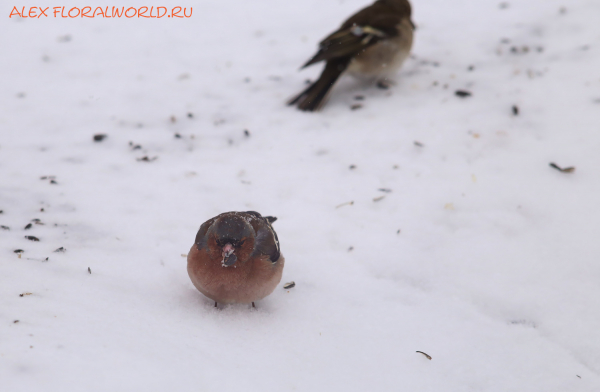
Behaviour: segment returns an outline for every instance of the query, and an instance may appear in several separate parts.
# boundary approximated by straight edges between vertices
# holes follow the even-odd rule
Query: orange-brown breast
[[[284,263],[283,255],[275,264],[265,255],[248,259],[254,245],[254,239],[250,238],[235,252],[239,259],[233,266],[227,267],[222,266],[222,257],[221,249],[216,243],[215,238],[209,238],[207,249],[198,250],[195,244],[191,247],[188,257],[188,273],[195,287],[206,296],[219,303],[248,303],[262,299],[271,293],[280,281]]]

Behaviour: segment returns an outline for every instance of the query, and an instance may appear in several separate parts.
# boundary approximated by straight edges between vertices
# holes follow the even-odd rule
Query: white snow
[[[191,19],[9,19],[11,8],[36,5],[17,0],[0,5],[0,211],[0,224],[11,228],[0,232],[0,391],[20,391],[600,391],[600,2],[590,0],[479,1],[412,0],[417,28],[413,53],[388,91],[347,78],[339,81],[322,113],[303,113],[284,104],[320,72],[320,64],[299,72],[297,68],[315,52],[317,42],[369,1],[355,0],[154,2],[96,0],[91,6],[193,6]],[[253,310],[244,304],[217,309],[193,287],[187,275],[185,257],[202,222],[224,211],[253,210],[279,218],[274,224],[287,262],[280,287]],[[550,162],[577,170],[565,174],[548,166]],[[473,93],[465,99],[453,95],[459,88]],[[98,132],[109,135],[102,143],[91,140]],[[44,224],[23,230],[36,217]],[[291,280],[297,285],[288,291],[281,287]],[[56,176],[54,185],[41,176]]]

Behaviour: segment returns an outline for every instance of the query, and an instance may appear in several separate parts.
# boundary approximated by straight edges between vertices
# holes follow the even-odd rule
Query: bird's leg
[[[214,307],[217,308],[217,302],[215,301]]]
[[[254,303],[253,301],[252,303],[252,308],[256,308],[255,304]]]

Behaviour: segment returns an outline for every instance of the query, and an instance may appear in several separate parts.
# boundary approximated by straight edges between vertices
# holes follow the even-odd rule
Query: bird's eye
[[[242,247],[245,242],[245,240],[241,240],[239,243],[240,248],[241,247],[241,245]]]

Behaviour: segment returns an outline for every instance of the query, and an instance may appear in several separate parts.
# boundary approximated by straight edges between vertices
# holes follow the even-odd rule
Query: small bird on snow
[[[236,303],[252,303],[253,308],[255,302],[271,294],[281,279],[285,259],[281,253],[277,235],[271,225],[277,218],[269,216],[263,217],[258,212],[249,211],[245,212],[227,212],[210,219],[202,224],[188,255],[188,273],[194,286],[203,294],[217,303],[231,304]]]
[[[414,25],[411,19],[411,6],[407,0],[377,0],[374,4],[359,11],[344,22],[339,29],[328,36],[320,42],[318,52],[300,68],[301,69],[324,60],[326,64],[318,80],[288,102],[289,105],[297,105],[300,110],[307,111],[314,111],[321,108],[329,91],[341,74],[347,71],[354,76],[378,82],[379,87],[386,88],[388,84],[387,79],[397,71],[409,54],[412,46]]]

